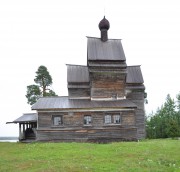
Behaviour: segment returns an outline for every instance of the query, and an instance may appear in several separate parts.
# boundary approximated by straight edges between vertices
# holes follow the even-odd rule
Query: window
[[[105,115],[105,124],[110,124],[111,122],[111,115]]]
[[[109,114],[105,115],[105,121],[104,119],[105,124],[120,124],[121,122],[121,118],[120,114],[114,114],[110,115],[112,114]]]
[[[62,117],[63,116],[53,116],[53,124],[54,126],[58,126],[63,124]]]
[[[88,116],[84,116],[84,124],[86,125],[90,125],[92,121],[92,118],[89,114]]]
[[[120,124],[120,115],[115,115],[113,116],[114,120],[115,125],[116,124]]]

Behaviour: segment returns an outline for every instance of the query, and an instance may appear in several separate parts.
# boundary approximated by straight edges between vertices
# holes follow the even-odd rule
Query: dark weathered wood
[[[77,98],[86,97],[90,97],[90,89],[88,88],[69,88],[68,90],[68,94],[69,98]]]
[[[52,131],[46,130],[38,130],[37,139],[39,141],[65,141],[90,142],[103,142],[122,141],[128,141],[137,140],[137,129],[135,128],[124,128],[120,129],[110,129],[112,130],[106,129],[81,129],[75,130],[77,129],[67,130],[56,130]]]
[[[123,140],[135,140],[137,135],[137,130],[135,122],[135,116],[134,111],[125,111],[121,112],[117,111],[118,112],[76,112],[72,113],[54,112],[55,113],[49,112],[39,112],[38,117],[39,115],[38,122],[39,124],[37,132],[37,140],[41,141],[50,140],[54,141],[58,140],[63,141],[100,141],[104,140],[108,141]],[[121,116],[121,121],[122,121],[119,125],[113,124],[108,124],[108,125],[104,123],[104,117],[106,113],[111,114],[120,114]],[[57,127],[53,126],[52,119],[53,114],[54,115],[62,115],[63,117],[63,123],[62,125]],[[91,125],[88,126],[84,125],[83,119],[84,120],[84,115],[91,115],[92,119],[93,119]]]
[[[110,98],[114,96],[115,94],[118,97],[124,97],[125,93],[125,87],[124,80],[119,80],[118,77],[116,77],[110,78],[105,75],[101,75],[102,76],[97,79],[94,79],[91,81],[91,97],[94,98]],[[95,77],[95,73],[93,76],[93,78]],[[97,75],[96,77],[98,77]],[[104,78],[102,77],[104,76]]]
[[[136,118],[137,134],[137,138],[140,139],[145,138],[145,119],[144,102],[144,89],[139,89],[137,90],[131,89],[129,93],[127,94],[127,98],[133,102],[137,105],[136,114]],[[132,87],[133,89],[133,86]]]

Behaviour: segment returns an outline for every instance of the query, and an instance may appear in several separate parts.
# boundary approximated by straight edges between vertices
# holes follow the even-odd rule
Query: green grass
[[[169,172],[174,171],[180,171],[180,140],[164,139],[160,140],[146,140],[138,142],[124,142],[105,144],[79,143],[32,143],[28,144],[18,143],[6,143],[0,142],[0,172],[8,171],[29,172],[31,171],[36,172],[84,172],[84,171],[91,172],[99,172],[103,171],[112,172],[116,172],[120,171],[122,172],[129,171],[127,172],[142,171],[162,172],[167,171]]]

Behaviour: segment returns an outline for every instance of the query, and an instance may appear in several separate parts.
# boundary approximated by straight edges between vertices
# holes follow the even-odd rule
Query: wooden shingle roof
[[[87,56],[88,60],[95,60],[112,61],[124,61],[126,60],[123,48],[120,39],[109,39],[105,42],[101,41],[101,39],[100,38],[88,37],[87,48]]]
[[[128,66],[127,68],[127,72],[126,83],[129,84],[134,84],[132,83],[136,84],[140,84],[144,83],[144,82],[142,74],[140,67],[141,66]]]
[[[92,101],[89,99],[70,99],[67,97],[42,97],[44,98],[40,98],[32,107],[32,110],[47,110],[54,109],[59,110],[72,109],[94,109],[111,108],[136,108],[137,106],[132,102],[126,99],[110,101]]]

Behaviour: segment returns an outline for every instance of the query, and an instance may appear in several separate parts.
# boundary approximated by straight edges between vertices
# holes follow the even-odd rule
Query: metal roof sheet
[[[89,82],[89,73],[88,68],[87,66],[71,65],[67,65],[67,82],[77,82],[75,83],[84,82]]]
[[[20,117],[13,121],[13,123],[29,122],[36,122],[37,120],[37,113],[27,113],[25,114],[24,114]]]
[[[96,100],[91,101],[90,99],[70,99],[67,97],[42,97],[32,106],[32,110],[39,110],[58,109],[85,109],[110,108],[136,108],[137,106],[132,102],[126,99],[110,101],[94,101]]]
[[[124,61],[126,60],[123,48],[120,39],[109,39],[105,42],[101,41],[101,39],[100,38],[88,37],[87,50],[88,61],[89,60],[101,60]]]
[[[129,84],[133,83],[137,84],[141,84],[144,83],[143,77],[142,74],[140,67],[141,66],[128,66],[127,69],[128,73],[127,71],[126,83]]]

